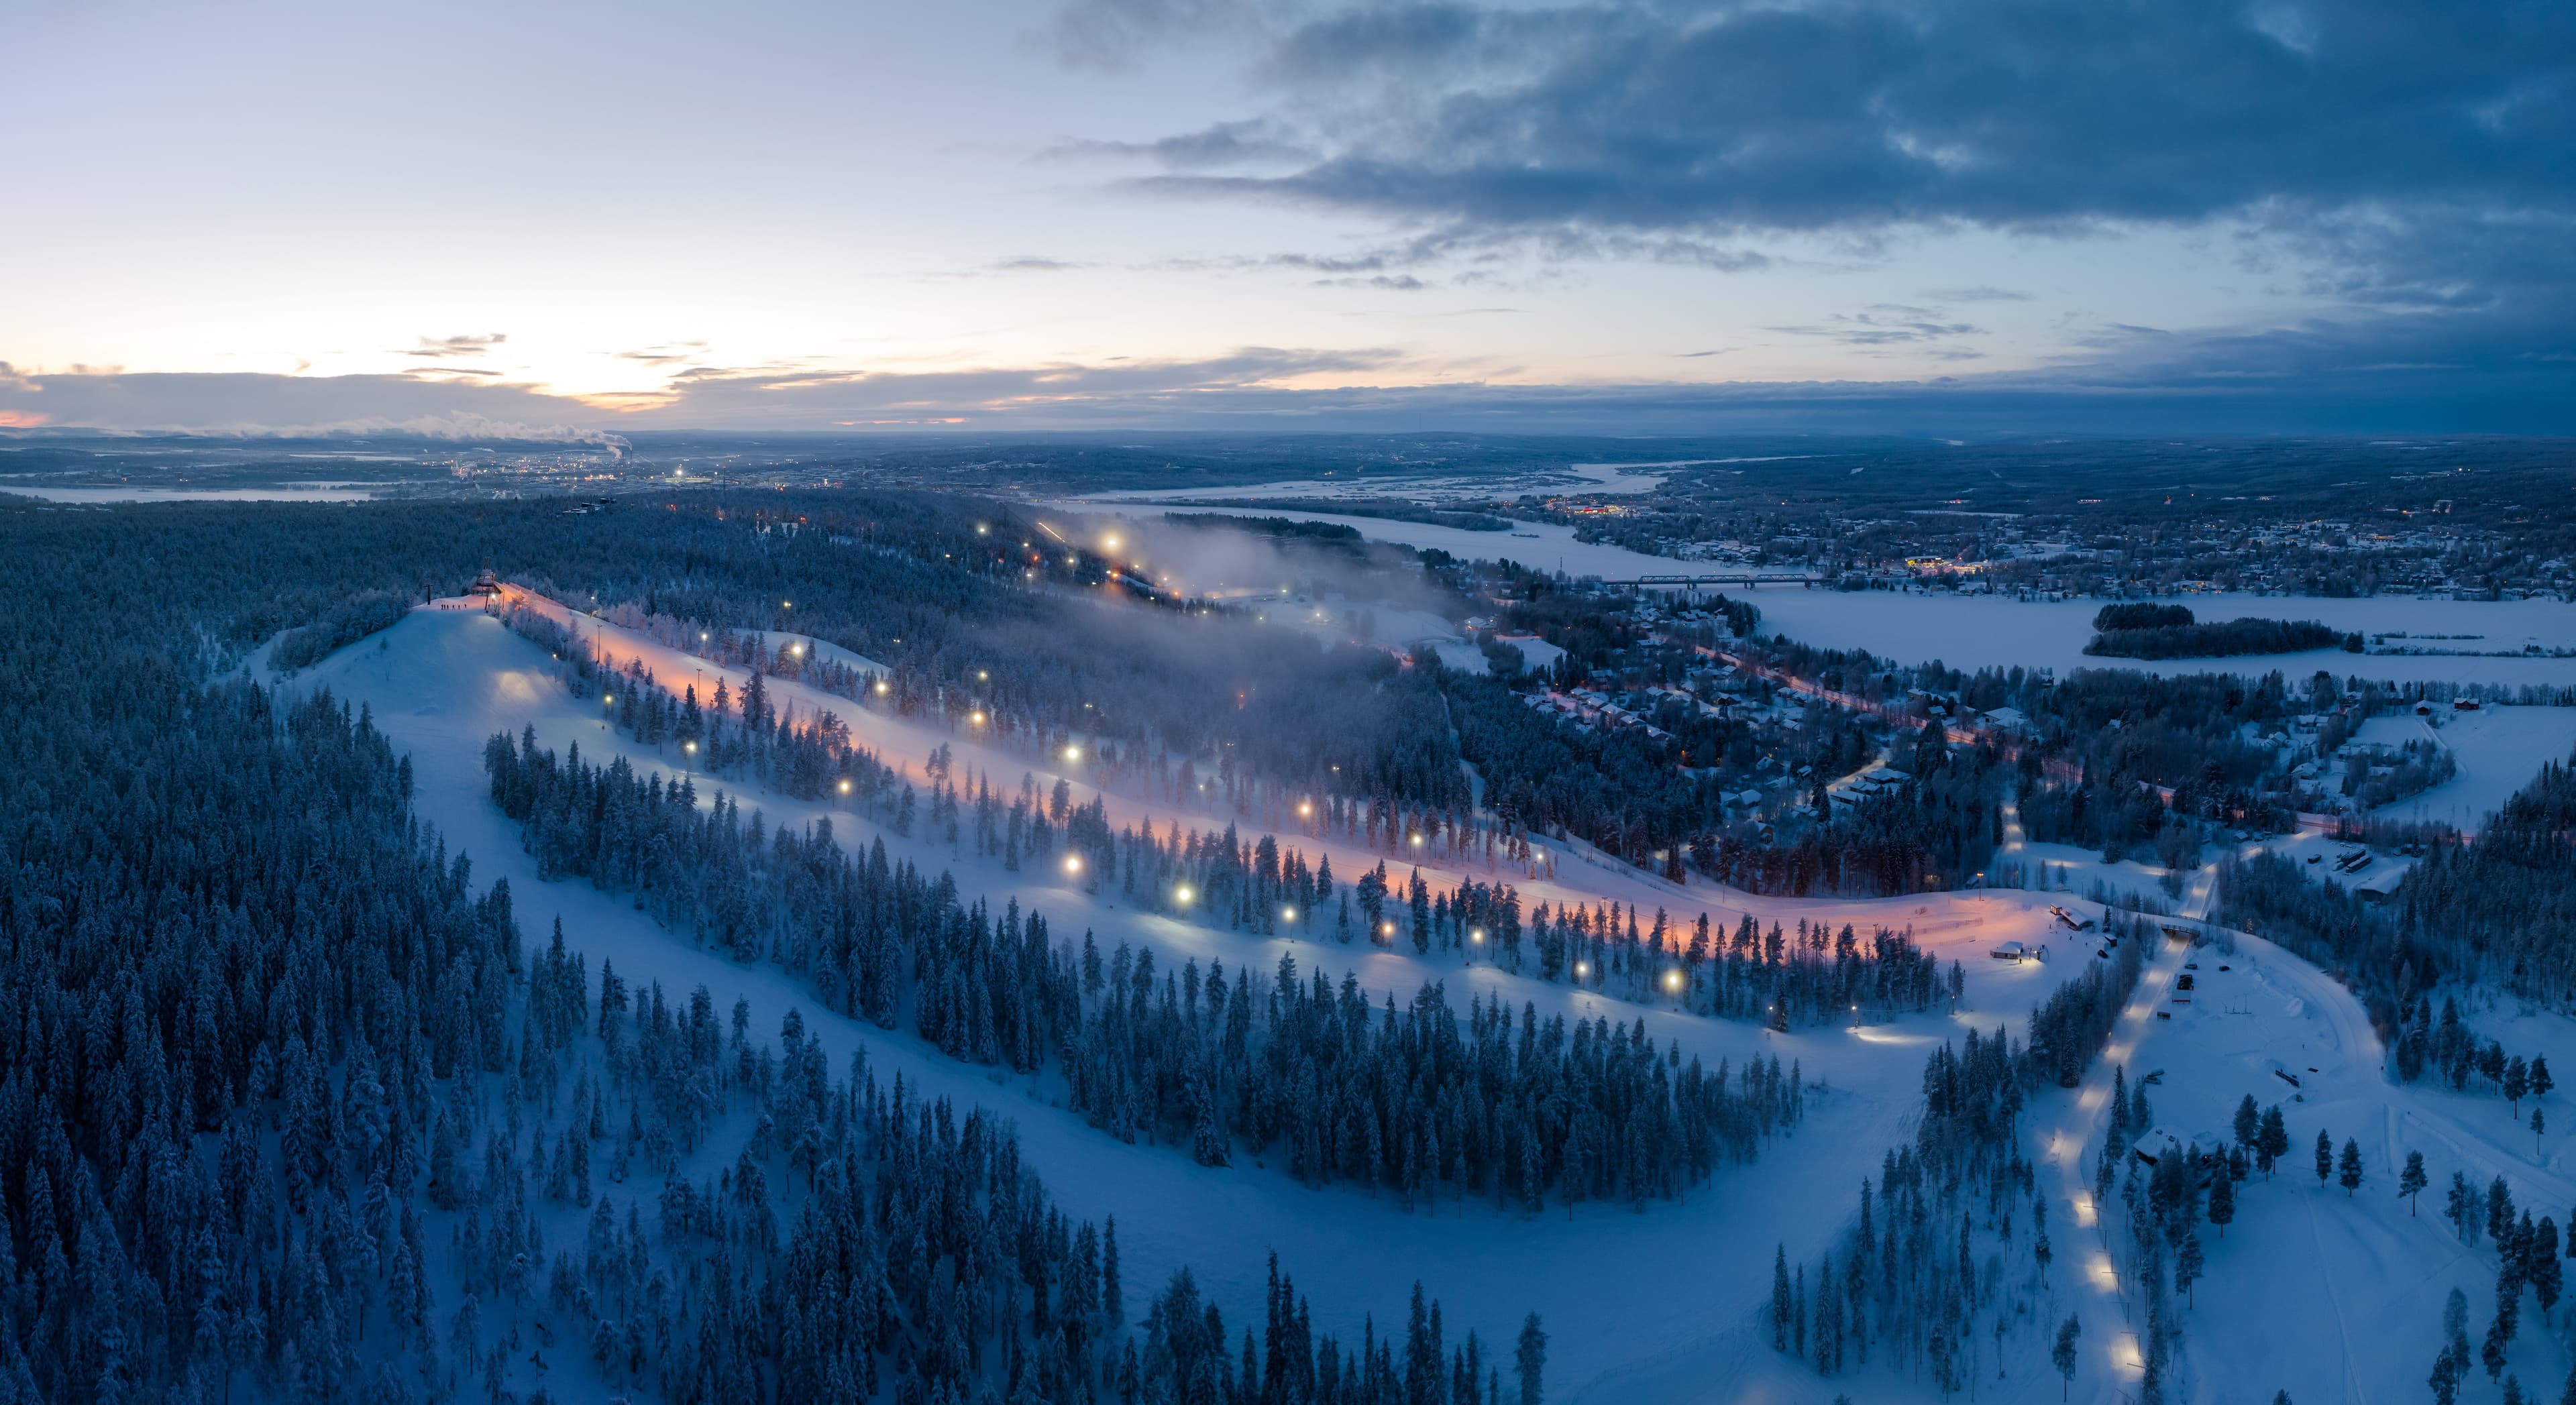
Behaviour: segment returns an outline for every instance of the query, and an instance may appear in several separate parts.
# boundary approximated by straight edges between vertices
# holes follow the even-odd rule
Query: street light
[[[1067,875],[1075,875],[1080,873],[1083,867],[1082,860],[1078,855],[1068,854],[1063,861],[1062,868]]]
[[[1069,763],[1078,761],[1081,755],[1079,746],[1067,746],[1063,754],[1064,760]]]
[[[1297,910],[1293,905],[1282,908],[1282,920],[1292,923],[1296,920]]]
[[[1471,943],[1481,944],[1484,939],[1484,935],[1481,928],[1473,928],[1470,932],[1470,937]]]
[[[1174,890],[1174,898],[1177,903],[1185,906],[1192,901],[1192,890],[1188,884],[1180,884]]]
[[[838,782],[838,791],[843,795],[847,795],[851,793],[852,787],[851,781],[845,778]]]

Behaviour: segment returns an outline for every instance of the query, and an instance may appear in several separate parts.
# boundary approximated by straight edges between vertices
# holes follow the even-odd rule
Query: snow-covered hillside
[[[1408,1212],[1349,1188],[1307,1188],[1244,1157],[1235,1166],[1200,1168],[1169,1148],[1119,1144],[1062,1107],[1056,1089],[950,1060],[910,1037],[831,1015],[789,976],[702,950],[586,882],[540,882],[513,826],[493,807],[481,744],[496,731],[676,773],[683,757],[657,754],[610,729],[598,700],[571,696],[557,662],[499,621],[475,611],[422,611],[297,679],[356,701],[412,756],[423,816],[471,857],[480,882],[508,878],[523,929],[540,933],[559,915],[576,945],[678,991],[703,983],[766,1028],[798,1009],[836,1062],[863,1039],[878,1065],[932,1094],[1009,1110],[1030,1160],[1081,1215],[1116,1214],[1137,1282],[1189,1263],[1231,1312],[1259,1301],[1258,1264],[1274,1248],[1318,1303],[1393,1312],[1416,1276],[1444,1303],[1454,1328],[1503,1335],[1535,1309],[1553,1335],[1551,1399],[1588,1401],[1829,1399],[1827,1382],[1770,1349],[1757,1321],[1775,1245],[1811,1256],[1840,1228],[1853,1186],[1908,1134],[1926,1053],[1967,1030],[2011,1027],[2093,953],[2050,918],[2052,900],[2091,916],[2099,910],[2069,896],[1995,890],[1881,901],[1762,898],[1567,857],[1549,879],[1517,875],[1526,901],[1613,900],[1719,921],[1756,916],[1906,927],[1968,977],[1963,1009],[1872,1024],[1776,1033],[1405,952],[1208,930],[899,835],[830,803],[747,792],[744,804],[789,824],[830,815],[845,844],[880,840],[966,888],[1044,912],[1061,938],[1088,928],[1171,956],[1355,973],[1374,1000],[1436,979],[1461,1008],[1471,995],[1529,1003],[1542,1017],[1643,1019],[1656,1037],[1712,1062],[1761,1054],[1797,1060],[1811,1088],[1808,1121],[1750,1166],[1725,1172],[1681,1202],[1524,1215],[1487,1204]],[[2440,1299],[2455,1282],[2491,1298],[2492,1253],[2456,1245],[2437,1217],[2410,1219],[2392,1192],[2405,1149],[2423,1150],[2437,1177],[2505,1173],[2542,1207],[2576,1205],[2576,1186],[2525,1155],[2530,1135],[2474,1099],[2396,1087],[2355,1002],[2320,971],[2251,938],[2239,950],[2161,950],[2113,1057],[2073,1094],[2043,1095],[2026,1122],[2041,1165],[2063,1170],[2061,1263],[2076,1270],[2109,1074],[2159,1070],[2160,1122],[2223,1133],[2238,1097],[2289,1094],[2268,1063],[2294,1063],[2307,1083],[2286,1111],[2299,1151],[2271,1184],[2250,1183],[2235,1226],[2211,1244],[2175,1398],[2378,1400],[2413,1393],[2437,1345]],[[916,771],[934,746],[952,747],[959,766],[1014,779],[1034,761],[784,681],[772,682],[782,707],[830,709],[889,763]],[[2116,1279],[2081,1269],[2058,1276],[2061,1311],[2081,1311],[2089,1325],[2079,1391],[2110,1401],[2133,1381],[2117,1342],[2133,1330]],[[724,671],[588,617],[558,616],[615,659],[640,658],[664,680]],[[2358,1197],[2303,1170],[2304,1147],[2319,1128],[2362,1139],[2370,1180]],[[1929,1385],[1867,1373],[1833,1383],[1857,1399],[1930,1399]],[[2528,1327],[2512,1361],[2526,1383],[2556,1381],[2566,1364]],[[2057,1386],[2042,1360],[1979,1393],[2026,1400]],[[1114,824],[1176,816],[1130,797],[1104,794]],[[1985,957],[2005,939],[2050,946],[2054,961],[2003,962]],[[1352,874],[1376,859],[1356,848],[1295,835]],[[2172,1005],[2170,981],[2195,959],[2202,994]],[[1058,768],[1089,799],[1078,765]]]

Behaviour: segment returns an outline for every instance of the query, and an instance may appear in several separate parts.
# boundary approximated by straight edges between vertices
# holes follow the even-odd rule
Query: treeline
[[[2191,657],[2213,657],[2291,653],[2339,647],[2353,653],[2362,653],[2362,636],[2336,631],[2318,622],[2243,618],[2205,623],[2102,629],[2083,649],[2087,655],[2156,660]]]
[[[2471,841],[2439,836],[2396,891],[2395,927],[2415,944],[2445,949],[2460,962],[2463,975],[2497,978],[2519,993],[2555,1001],[2576,990],[2576,842],[2576,769],[2552,759],[2529,784],[2508,798]]]
[[[2197,622],[2194,612],[2185,605],[2142,601],[2108,604],[2099,610],[2093,620],[2093,628],[2100,633],[2136,630],[2187,628]]]
[[[1026,773],[1014,794],[971,770],[960,775],[944,745],[926,761],[927,803],[826,714],[795,728],[775,712],[756,673],[736,696],[720,681],[711,708],[697,708],[694,687],[677,703],[638,665],[615,677],[592,668],[542,616],[513,614],[513,621],[572,661],[565,683],[577,696],[612,687],[619,729],[658,747],[685,736],[693,763],[814,797],[839,775],[854,806],[906,836],[920,828],[1001,860],[1005,869],[1051,868],[1095,894],[1113,884],[1130,904],[1170,917],[1267,935],[1300,931],[1476,961],[1645,1003],[1669,1003],[1714,1016],[1765,1020],[1777,1026],[1839,1020],[1865,1002],[1876,1012],[1926,1010],[1945,990],[1940,965],[1906,937],[1880,928],[1864,943],[1848,925],[1837,938],[1801,919],[1792,940],[1775,920],[1767,936],[1747,913],[1731,934],[1701,916],[1689,932],[1659,909],[1641,931],[1641,912],[1617,903],[1524,912],[1511,884],[1463,878],[1453,887],[1429,885],[1418,868],[1399,880],[1384,862],[1338,885],[1327,857],[1314,862],[1269,834],[1247,841],[1230,822],[1222,832],[1109,825],[1104,801],[1074,804],[1067,782],[1042,791]],[[597,850],[601,835],[637,822],[610,812],[665,803],[694,816],[698,793],[694,779],[640,778],[621,758],[604,767],[580,766],[576,746],[557,780],[555,755],[535,748],[532,731],[516,743],[493,737],[485,758],[497,802],[517,820],[543,874],[590,873],[619,891],[654,887],[644,877],[679,846],[617,860]],[[1331,797],[1297,821],[1309,830],[1396,852],[1528,863],[1529,843],[1511,829],[1464,816],[1366,806]],[[756,954],[760,938],[743,924],[744,904],[670,908],[672,893],[647,890],[641,900],[666,924],[688,927],[702,940]],[[710,822],[739,825],[739,809],[719,797]],[[1954,1001],[1962,980],[1954,964],[1946,985]]]
[[[2423,1016],[2422,997],[2444,981],[2493,982],[2526,997],[2557,1001],[2576,988],[2576,849],[2567,838],[2576,828],[2576,773],[2555,760],[2501,808],[2471,842],[2447,833],[2430,836],[2428,849],[2385,904],[2375,905],[2339,885],[2312,882],[2299,864],[2269,855],[2231,861],[2221,870],[2221,918],[2266,936],[2318,964],[2349,973],[2383,1038],[2395,1043],[2402,1028]]]
[[[1318,1181],[1348,1180],[1428,1206],[1442,1195],[1482,1195],[1533,1210],[1552,1192],[1562,1199],[1673,1197],[1803,1115],[1803,1079],[1775,1062],[1709,1071],[1631,1030],[1476,1005],[1462,1028],[1441,987],[1425,986],[1406,1008],[1371,1009],[1352,978],[1303,984],[1285,959],[1274,976],[1187,963],[1159,974],[1151,950],[1052,941],[1042,917],[961,902],[953,878],[890,862],[881,839],[851,858],[827,824],[772,831],[724,797],[701,809],[690,782],[639,777],[621,758],[602,767],[496,735],[485,750],[495,799],[546,861],[636,899],[660,920],[742,960],[770,959],[809,981],[828,1005],[892,1029],[903,1022],[951,1057],[1065,1078],[1072,1106],[1123,1138],[1185,1145],[1202,1164],[1225,1164],[1239,1142],[1258,1152],[1284,1144],[1295,1174]]]
[[[268,660],[279,671],[304,668],[342,646],[394,625],[407,613],[412,603],[408,596],[390,591],[378,590],[361,593],[335,606],[313,623],[282,632]]]

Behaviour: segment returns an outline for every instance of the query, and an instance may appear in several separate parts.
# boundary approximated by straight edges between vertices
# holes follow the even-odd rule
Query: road
[[[2154,1032],[2154,1013],[2167,996],[2191,946],[2155,934],[2135,938],[2154,943],[2152,959],[2142,972],[2135,993],[2115,1024],[2106,1049],[2053,1119],[2033,1121],[2029,1129],[2034,1163],[2055,1169],[2053,1218],[2068,1248],[2058,1255],[2061,1270],[2075,1279],[2074,1310],[2082,1328],[2076,1384],[2088,1389],[2088,1399],[2104,1402],[2122,1401],[2124,1388],[2143,1373],[2138,1334],[2144,1314],[2134,1310],[2115,1262],[2111,1227],[2094,1200],[2091,1173],[2095,1150],[2108,1113],[2116,1070],[2133,1064]],[[2199,869],[2183,903],[2188,922],[2204,919],[2216,892],[2217,864]]]

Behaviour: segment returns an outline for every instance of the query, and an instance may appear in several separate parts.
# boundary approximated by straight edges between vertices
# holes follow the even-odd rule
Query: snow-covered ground
[[[595,700],[568,695],[545,652],[480,612],[423,610],[298,678],[364,704],[414,764],[423,816],[472,859],[478,882],[509,878],[523,930],[540,934],[559,915],[573,943],[632,979],[747,998],[762,1030],[796,1007],[839,1062],[863,1038],[877,1064],[937,1094],[1011,1110],[1030,1158],[1072,1213],[1118,1215],[1134,1284],[1150,1284],[1184,1261],[1238,1315],[1258,1301],[1264,1255],[1274,1247],[1337,1330],[1356,1333],[1358,1313],[1396,1314],[1414,1277],[1443,1301],[1451,1330],[1502,1338],[1532,1309],[1551,1330],[1551,1401],[1827,1401],[1838,1387],[1860,1400],[1931,1400],[1931,1388],[1870,1374],[1828,1384],[1769,1351],[1756,1324],[1774,1242],[1811,1258],[1840,1225],[1857,1180],[1910,1131],[1924,1054],[1965,1027],[2013,1026],[2079,963],[1988,961],[1998,941],[2048,942],[2051,900],[2092,916],[2092,905],[2038,892],[1982,891],[1881,901],[1767,899],[1564,856],[1554,879],[1523,881],[1524,902],[1611,899],[1727,922],[1739,913],[1904,927],[1967,970],[1965,1011],[1773,1036],[1757,1027],[1640,1007],[1480,967],[1338,944],[1252,937],[1174,923],[919,837],[903,840],[835,807],[745,791],[744,802],[790,824],[831,813],[841,837],[956,870],[966,890],[1045,911],[1060,936],[1143,941],[1169,956],[1355,971],[1374,999],[1444,978],[1453,1000],[1495,995],[1551,1013],[1635,1021],[1712,1063],[1773,1052],[1799,1061],[1815,1089],[1806,1126],[1676,1203],[1524,1216],[1452,1203],[1427,1216],[1343,1187],[1308,1189],[1253,1161],[1211,1171],[1166,1148],[1119,1145],[1020,1080],[949,1060],[915,1041],[832,1016],[774,968],[741,966],[661,929],[622,900],[579,881],[540,883],[510,824],[490,803],[479,754],[489,734],[534,726],[541,743],[671,771],[676,761],[610,731]],[[2268,1057],[2319,1069],[2288,1113],[2296,1151],[2276,1182],[2251,1186],[2227,1240],[2210,1240],[2209,1302],[2188,1314],[2184,1400],[2366,1401],[2412,1396],[2433,1355],[2441,1295],[2461,1283],[2483,1327],[2493,1251],[2457,1247],[2438,1217],[2410,1220],[2392,1191],[2405,1148],[2425,1150],[2438,1186],[2456,1164],[2481,1180],[2504,1172],[2539,1212],[2576,1205],[2576,1184],[2489,1100],[2389,1085],[2359,1006],[2322,972],[2250,938],[2232,956],[2196,951],[2203,991],[2188,1008],[2165,1003],[2184,948],[2164,950],[2114,1043],[2132,1074],[2167,1070],[2153,1094],[2163,1123],[2221,1131],[2238,1095],[2273,1096]],[[2086,1398],[2108,1403],[2127,1382],[2114,1369],[2122,1301],[2093,1271],[2072,1198],[2059,1211],[2061,1305],[2087,1315]],[[835,709],[891,764],[912,766],[939,742],[1006,782],[1044,766],[783,681],[779,701]],[[2074,1166],[2061,1193],[2088,1197],[2101,1089],[2035,1099],[2032,1156]],[[2305,1175],[2306,1146],[2319,1126],[2362,1138],[2372,1179],[2357,1199]],[[614,657],[644,656],[664,679],[721,671],[584,616],[580,627]],[[2529,1320],[2513,1360],[2527,1387],[2559,1380],[2567,1363]],[[2056,1381],[2036,1360],[2008,1380],[1981,1382],[1981,1399],[2040,1402]],[[1302,836],[1282,836],[1347,870],[1376,856]],[[1110,794],[1112,824],[1172,811]],[[2184,903],[2206,901],[2204,870]]]
[[[890,674],[892,670],[886,665],[836,644],[788,631],[772,630],[744,631],[758,635],[772,652],[781,652],[800,647],[818,661],[836,663],[860,673]]]
[[[2469,655],[2353,655],[2334,650],[2231,659],[2107,660],[2083,655],[2100,600],[2024,601],[1943,591],[1914,593],[1727,586],[1762,610],[1763,629],[1814,645],[1862,649],[1905,662],[1941,661],[1955,667],[2133,668],[2156,673],[2281,671],[2296,679],[2318,670],[2402,682],[2576,685],[2576,658]],[[2414,634],[2422,647],[2486,651],[2576,648],[2576,603],[2544,600],[2482,602],[2403,596],[2338,599],[2225,593],[2181,598],[2205,622],[2255,616],[2320,621],[2338,630]],[[1285,509],[1273,515],[1352,526],[1370,539],[1443,549],[1463,559],[1510,558],[1529,566],[1612,579],[1692,573],[1698,566],[1602,543],[1577,542],[1568,526],[1522,523],[1510,533],[1485,533],[1393,520]],[[2476,639],[2425,640],[2429,635],[2478,635]],[[1209,510],[1176,503],[1170,511]]]
[[[2177,1399],[2259,1402],[2285,1387],[2298,1402],[2417,1400],[2438,1347],[2442,1300],[2455,1285],[2469,1296],[2473,1340],[2493,1314],[2494,1246],[2464,1247],[2439,1216],[2442,1193],[2455,1169],[2481,1186],[2501,1174],[2533,1214],[2560,1216],[2576,1201],[2576,1179],[2560,1168],[2564,1133],[2538,1140],[2513,1121],[2503,1100],[2393,1083],[2383,1068],[2383,1051],[2355,997],[2327,974],[2257,938],[2237,936],[2232,948],[2167,946],[2144,987],[2146,1002],[2173,1017],[2125,1019],[2118,1049],[2132,1079],[2160,1070],[2164,1076],[2149,1092],[2159,1124],[2227,1139],[2234,1107],[2245,1094],[2283,1105],[2293,1151],[2271,1181],[2249,1180],[2224,1239],[2204,1231],[2209,1268],[2197,1292],[2211,1299],[2187,1311]],[[2509,1366],[2536,1396],[2554,1392],[2568,1371],[2568,1356],[2554,1334],[2529,1309]],[[2319,1130],[2360,1144],[2367,1176],[2357,1195],[2313,1176],[2311,1147]],[[2394,1192],[2408,1151],[2422,1151],[2433,1185],[2417,1214]],[[2189,1004],[2177,1004],[2171,984],[2186,960],[2199,964]],[[2090,1197],[2090,1153],[2076,1169],[2070,1196]],[[2270,1070],[2276,1059],[2302,1082],[2294,1089]],[[2558,1039],[2569,1040],[2567,1022],[2552,1015]],[[2098,1106],[2086,1110],[2098,1147]],[[2473,1374],[2472,1394],[2493,1390]]]
[[[1062,936],[1145,941],[1165,954],[1271,967],[1283,951],[1334,973],[1353,969],[1374,998],[1444,978],[1454,1001],[1499,995],[1549,1014],[1635,1020],[1710,1062],[1773,1053],[1800,1062],[1812,1087],[1809,1122],[1750,1167],[1725,1172],[1678,1204],[1652,1204],[1643,1215],[1601,1205],[1525,1218],[1476,1203],[1422,1216],[1346,1188],[1303,1189],[1279,1171],[1250,1163],[1209,1171],[1166,1148],[1122,1146],[1011,1080],[828,1013],[774,968],[741,966],[657,927],[624,901],[579,881],[540,883],[510,824],[490,803],[479,754],[489,734],[535,726],[541,743],[670,770],[673,762],[612,732],[592,699],[569,696],[544,651],[479,612],[421,610],[384,635],[335,655],[296,680],[363,703],[414,764],[423,816],[472,859],[477,882],[509,878],[522,929],[541,934],[560,915],[573,943],[636,979],[748,998],[761,1030],[797,1007],[839,1060],[863,1037],[877,1062],[938,1094],[1010,1109],[1020,1120],[1027,1154],[1071,1211],[1115,1214],[1139,1285],[1186,1261],[1234,1312],[1258,1302],[1263,1256],[1274,1247],[1317,1303],[1348,1314],[1398,1312],[1415,1276],[1444,1303],[1453,1334],[1471,1326],[1497,1339],[1535,1308],[1552,1331],[1551,1400],[1806,1399],[1816,1383],[1763,1346],[1754,1322],[1775,1241],[1812,1255],[1835,1229],[1857,1176],[1905,1133],[1928,1048],[1969,1025],[2016,1024],[2070,966],[1987,961],[1984,950],[2001,939],[2045,940],[2045,900],[2034,894],[1984,893],[1879,902],[1769,900],[1568,862],[1558,882],[1524,884],[1531,898],[1609,897],[1696,914],[1682,894],[1709,901],[1713,920],[1738,912],[1913,927],[1925,944],[1967,962],[1967,1009],[1864,1026],[1770,1034],[1754,1026],[1638,1006],[1494,971],[1358,947],[1250,937],[1172,923],[985,860],[890,834],[833,807],[747,792],[744,802],[790,823],[833,812],[838,834],[956,869],[967,890],[1040,908]],[[891,762],[956,740],[852,708]],[[1028,762],[960,746],[957,763],[1015,778]],[[803,706],[844,702],[781,683]]]
[[[2576,746],[2576,708],[2534,707],[2489,707],[2473,713],[2446,713],[2432,720],[2406,716],[2374,717],[2356,732],[2356,740],[2393,745],[2430,738],[2450,751],[2458,765],[2458,775],[2419,794],[2373,813],[2383,817],[2442,822],[2472,833],[2512,794],[2533,781],[2544,762],[2567,762]]]

